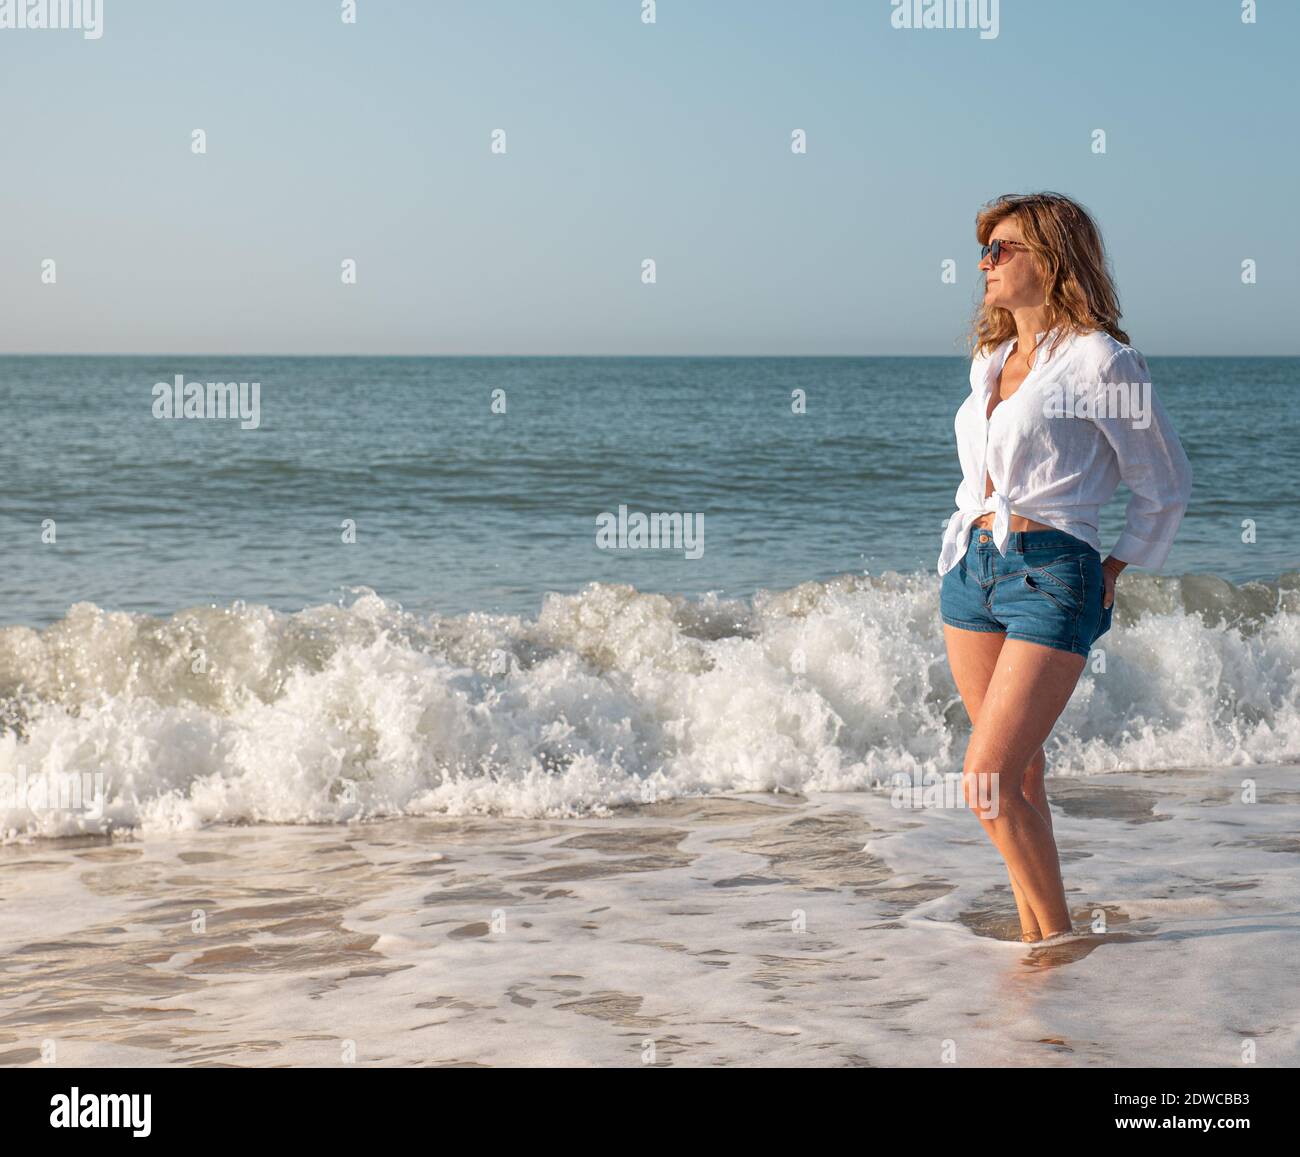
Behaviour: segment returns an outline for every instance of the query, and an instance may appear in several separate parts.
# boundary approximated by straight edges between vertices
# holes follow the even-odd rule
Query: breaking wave
[[[548,595],[536,619],[497,615],[416,616],[364,589],[341,604],[284,614],[254,605],[188,609],[165,619],[109,611],[81,602],[48,629],[0,628],[0,833],[8,837],[187,828],[215,822],[340,822],[383,815],[486,812],[529,817],[581,814],[677,796],[743,791],[833,791],[870,789],[893,775],[958,771],[969,727],[945,662],[934,575],[892,575],[841,578],[741,600],[686,599],[596,583],[573,595]],[[1300,760],[1300,575],[1238,586],[1209,576],[1168,577],[1125,575],[1116,617],[1048,744],[1054,775],[1123,769],[1282,763]],[[76,810],[36,806],[16,785],[98,776],[103,800]]]

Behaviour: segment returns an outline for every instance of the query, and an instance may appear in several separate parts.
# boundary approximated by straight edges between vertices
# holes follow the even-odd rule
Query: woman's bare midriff
[[[1018,532],[1040,530],[1049,530],[1054,529],[1047,525],[1027,518],[1021,515],[1010,515],[1009,532]],[[986,513],[975,520],[972,525],[984,529],[992,529],[994,517],[993,513]]]

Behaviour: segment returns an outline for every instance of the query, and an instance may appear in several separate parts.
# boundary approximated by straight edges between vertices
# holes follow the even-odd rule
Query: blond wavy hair
[[[1130,342],[1127,333],[1119,327],[1120,307],[1098,226],[1085,208],[1071,199],[1050,191],[1025,195],[1004,194],[983,206],[976,217],[976,233],[980,245],[988,244],[996,225],[1014,216],[1028,248],[1022,251],[1035,264],[1046,285],[1047,332],[1060,327],[1051,349],[1067,334],[1102,330],[1127,346]],[[971,353],[986,353],[1017,333],[1012,312],[1001,308],[980,305],[973,320],[970,335]]]

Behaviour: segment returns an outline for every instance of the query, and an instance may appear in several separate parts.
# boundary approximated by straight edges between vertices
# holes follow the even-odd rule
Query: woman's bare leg
[[[1001,649],[974,725],[963,768],[968,800],[977,801],[980,777],[992,777],[998,788],[997,814],[977,812],[984,827],[1006,862],[1014,883],[1030,908],[1040,934],[1046,936],[1072,929],[1049,814],[1024,794],[1036,790],[1027,777],[1030,766],[1072,694],[1086,659],[1080,655],[1018,640],[1007,640]],[[1026,935],[1035,932],[1033,925],[1023,928]]]
[[[987,688],[997,664],[1005,637],[1003,633],[966,631],[945,625],[944,631],[950,667],[967,713],[973,724],[979,714]],[[1044,784],[1045,755],[1041,746],[1026,768],[1023,783],[1023,795],[1044,817],[1050,830],[1051,822]],[[1008,864],[1008,874],[1022,929],[1022,938],[1033,940],[1042,938],[1036,917],[1014,873]]]
[[[1026,769],[1022,787],[1022,794],[1043,817],[1050,833],[1052,829],[1051,815],[1045,788],[1045,752],[1041,746]],[[1022,940],[1040,940],[1042,935],[1037,921],[1009,865],[1008,872],[1020,915],[1022,928]]]

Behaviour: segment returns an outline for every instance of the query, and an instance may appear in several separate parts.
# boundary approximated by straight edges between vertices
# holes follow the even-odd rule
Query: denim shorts
[[[1010,532],[1005,557],[999,553],[990,531],[973,526],[965,557],[942,578],[940,605],[942,622],[958,629],[1006,633],[1007,639],[1018,639],[1088,656],[1093,643],[1110,628],[1113,608],[1102,608],[1104,588],[1100,553],[1076,537],[1054,530]]]

